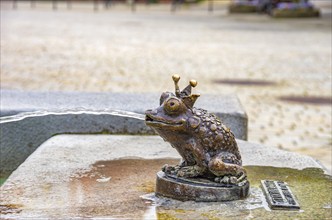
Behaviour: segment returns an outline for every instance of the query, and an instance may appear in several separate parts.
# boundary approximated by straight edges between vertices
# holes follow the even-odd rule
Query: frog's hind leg
[[[247,175],[245,170],[241,165],[241,161],[237,160],[235,156],[236,155],[234,155],[230,153],[221,153],[212,158],[208,165],[210,172],[211,172],[216,176],[215,181],[217,182],[229,184],[236,184],[245,180]]]

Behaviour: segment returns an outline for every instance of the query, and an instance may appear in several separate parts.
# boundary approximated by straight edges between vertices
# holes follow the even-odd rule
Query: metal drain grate
[[[290,209],[288,210],[300,209],[300,207],[294,196],[291,191],[286,182],[279,181],[265,180],[261,180],[262,187],[268,203],[271,209]]]

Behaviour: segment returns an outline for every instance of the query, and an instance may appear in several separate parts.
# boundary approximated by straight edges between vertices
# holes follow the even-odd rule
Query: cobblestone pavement
[[[323,8],[323,17],[318,19],[273,19],[263,15],[227,15],[226,10],[217,10],[211,14],[199,7],[185,8],[173,14],[164,6],[138,6],[136,13],[131,13],[127,7],[116,5],[111,9],[94,12],[87,6],[70,10],[60,9],[54,12],[44,4],[31,10],[28,5],[19,6],[19,10],[13,10],[5,4],[1,12],[1,87],[8,89],[41,90],[136,92],[153,92],[160,93],[165,90],[173,90],[171,79],[172,73],[179,73],[182,77],[181,86],[184,87],[191,78],[197,79],[199,84],[195,91],[201,93],[203,98],[206,93],[219,94],[236,93],[247,111],[249,118],[249,140],[271,146],[310,155],[318,159],[331,171],[331,148],[332,144],[331,111],[331,19],[330,8]],[[321,103],[311,104],[282,101],[279,96],[328,97]],[[264,80],[268,83],[260,85],[247,85],[247,80]],[[235,80],[244,80],[244,84],[229,84]],[[217,84],[217,80],[232,80]]]

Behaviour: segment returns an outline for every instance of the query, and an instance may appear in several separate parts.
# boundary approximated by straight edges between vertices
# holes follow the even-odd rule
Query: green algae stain
[[[165,212],[158,212],[157,215],[157,219],[160,220],[177,220],[179,219],[170,214]]]
[[[0,177],[0,186],[6,181],[8,177]]]
[[[158,214],[159,219],[175,218],[182,219],[198,219],[215,220],[219,219],[223,220],[248,219],[281,219],[285,220],[290,219],[304,220],[313,219],[332,219],[332,180],[331,176],[325,174],[321,169],[315,168],[309,168],[301,170],[285,168],[254,166],[246,166],[245,168],[247,172],[252,194],[247,199],[220,203],[219,207],[225,207],[219,209],[212,205],[210,206],[206,203],[204,204],[204,208],[193,211],[192,208],[186,207],[188,208],[180,207],[184,211],[179,212],[175,212],[171,209],[166,210],[162,208],[162,212]],[[257,208],[247,208],[246,204],[250,204],[250,200],[254,198],[260,202],[261,200],[257,192],[261,191],[261,180],[276,180],[286,182],[292,191],[300,205],[300,211],[296,210],[269,210],[263,207],[263,204],[259,205],[259,202]]]
[[[221,219],[215,216],[215,212],[211,212],[209,213],[203,213],[200,215],[208,219],[209,220],[219,220]]]
[[[153,193],[155,190],[155,182],[151,181],[146,181],[144,182],[137,187],[138,190],[146,193]]]
[[[186,213],[186,211],[182,209],[176,209],[175,212],[178,213]]]
[[[301,211],[292,211],[278,210],[266,211],[262,209],[258,209],[252,210],[252,215],[263,218],[268,216],[276,218],[289,219],[328,219],[332,218],[332,208],[323,208],[332,203],[332,180],[331,176],[324,174],[323,170],[316,168],[310,168],[299,170],[288,168],[265,167],[257,166],[247,166],[246,168],[251,187],[260,187],[260,180],[266,179],[271,180],[277,180],[287,182],[290,188],[298,201],[300,205]]]

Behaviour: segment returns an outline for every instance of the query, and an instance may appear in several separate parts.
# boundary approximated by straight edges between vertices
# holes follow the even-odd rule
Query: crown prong
[[[191,81],[189,82],[192,87],[196,87],[197,85],[197,81],[192,79],[193,80],[189,80]]]
[[[182,99],[184,103],[188,108],[192,108],[195,102],[200,95],[198,94],[191,94],[191,89],[197,86],[197,81],[192,79],[192,80],[189,81],[189,85],[180,92],[180,91],[178,83],[180,79],[180,77],[178,74],[174,74],[172,77],[175,87],[175,94],[177,97]]]
[[[172,77],[173,81],[177,83],[180,79],[180,76],[178,74],[174,74]]]
[[[173,81],[174,81],[175,89],[175,93],[177,97],[180,97],[180,91],[178,83],[180,79],[180,76],[178,74],[174,74],[172,77]]]

